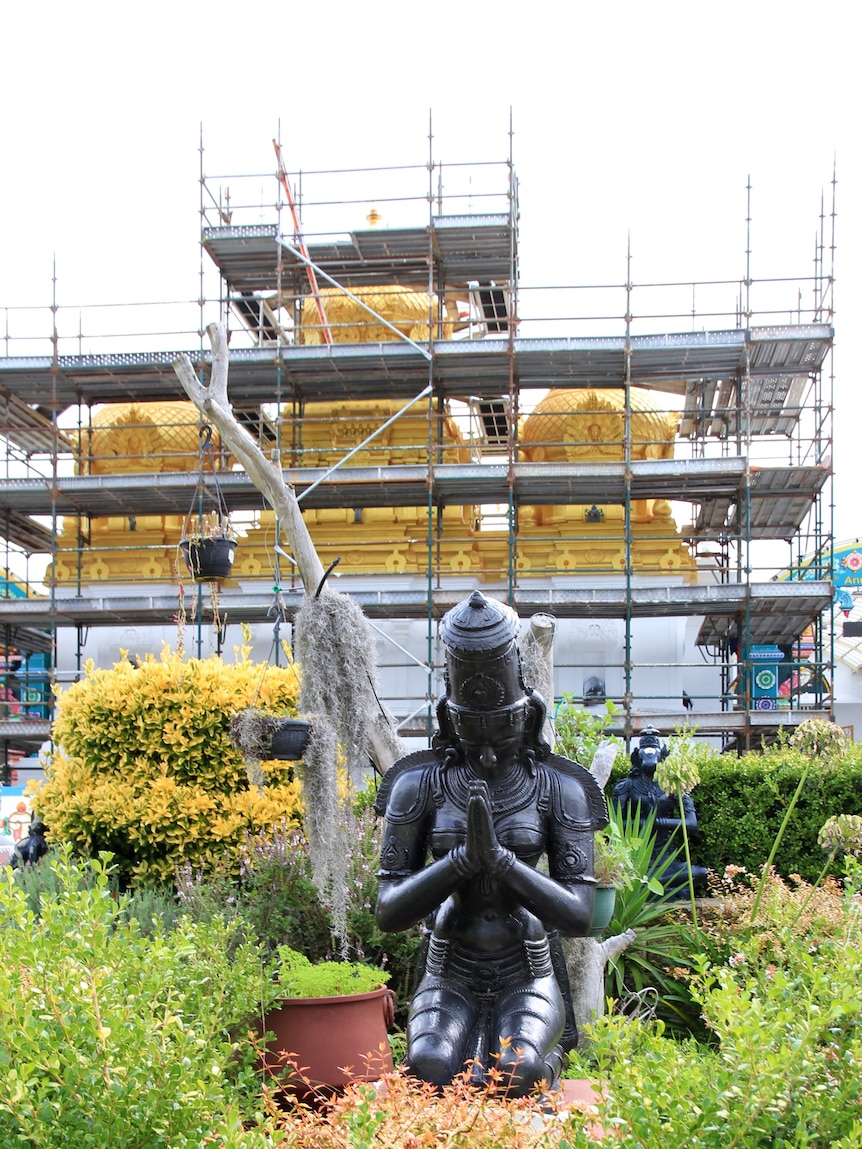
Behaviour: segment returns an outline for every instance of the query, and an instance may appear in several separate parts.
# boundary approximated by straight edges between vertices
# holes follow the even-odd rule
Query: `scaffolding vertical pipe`
[[[276,305],[275,309],[276,323],[276,391],[275,448],[280,467],[282,464],[282,400],[282,375],[284,370],[282,325],[280,316],[283,287],[284,249],[280,242],[276,247]],[[280,620],[278,611],[281,589],[281,525],[277,515],[275,521],[275,542],[273,560],[276,621],[272,659],[275,666],[280,666],[280,645],[276,637]],[[282,235],[282,214],[283,208],[282,181],[276,172],[275,205],[277,234]],[[281,121],[279,117],[277,130],[276,156],[281,158]],[[262,322],[259,329],[259,342],[262,342]],[[259,419],[262,415],[262,409],[258,407]]]
[[[739,673],[737,677],[738,693],[741,686],[744,711],[743,743],[746,751],[751,747],[751,670],[750,649],[751,639],[750,560],[749,534],[750,530],[751,432],[750,350],[749,346],[751,326],[751,179],[749,174],[746,185],[746,230],[743,325],[744,347],[742,371],[737,375],[737,448],[745,461],[741,492],[737,496],[737,524],[735,538],[737,580],[745,589],[742,617],[737,619],[737,654]]]
[[[438,534],[442,528],[442,515],[439,524],[435,524],[432,463],[433,459],[433,417],[434,347],[432,339],[429,344],[430,357],[428,363],[430,389],[428,399],[429,424],[428,429],[427,504],[426,619],[427,681],[426,735],[430,741],[433,725],[434,661],[434,615],[433,611],[435,526]],[[428,288],[430,297],[433,289],[434,255],[433,229],[434,207],[434,181],[435,165],[433,153],[433,130],[432,113],[429,109],[428,132],[428,157],[427,161],[428,183],[427,193],[428,209]],[[438,194],[442,197],[442,164],[437,176],[441,186]]]
[[[428,455],[427,488],[428,507],[427,556],[427,580],[429,604],[435,589],[441,588],[444,522],[443,507],[434,503],[434,467],[443,461],[443,426],[446,410],[446,401],[441,393],[433,394],[435,343],[433,337],[435,326],[435,306],[437,338],[442,339],[444,335],[443,303],[445,303],[445,268],[435,259],[434,228],[434,178],[436,173],[436,192],[437,216],[443,215],[443,161],[435,162],[433,155],[433,130],[429,111],[429,153],[426,166],[428,174],[427,199],[429,211],[427,260],[428,264],[428,319],[429,341]],[[429,626],[429,635],[433,634],[433,621]]]
[[[58,636],[56,616],[57,606],[56,592],[57,578],[56,572],[58,523],[57,502],[59,467],[59,426],[58,422],[59,406],[57,383],[59,375],[59,344],[56,253],[52,262],[52,301],[51,310],[52,318],[51,395],[52,456],[51,461],[52,482],[51,487],[51,551],[52,573],[49,588],[51,618],[50,635],[50,650],[48,654],[48,676],[47,689],[49,698],[55,681],[58,656]],[[81,518],[80,513],[77,520],[79,544],[77,551],[77,578],[80,586],[82,556],[80,544]],[[76,673],[81,674],[82,661],[79,655],[76,661]]]
[[[199,288],[198,297],[199,319],[199,381],[203,384],[205,379],[204,366],[205,353],[204,348],[205,319],[204,258],[203,237],[206,220],[203,132],[201,123],[199,143],[199,189],[200,239],[199,250]],[[196,581],[192,592],[196,599],[194,614],[195,620],[195,649],[198,660],[203,657],[203,585]],[[224,289],[219,291],[219,315],[223,320],[225,308],[223,301],[226,297],[227,285],[220,274],[219,281],[224,284]],[[202,521],[204,512],[202,485],[198,492],[198,514]],[[199,431],[203,425],[203,417],[198,414]],[[181,578],[178,570],[177,575]]]
[[[743,409],[745,454],[742,499],[737,505],[742,513],[737,515],[740,524],[737,528],[737,546],[744,579],[745,593],[744,599],[743,634],[738,641],[738,651],[744,651],[744,666],[743,670],[745,718],[744,739],[746,752],[751,749],[752,733],[751,715],[752,705],[752,694],[751,687],[753,668],[751,660],[751,549],[750,545],[751,529],[751,397],[750,368],[750,326],[746,326],[741,387],[743,399]]]
[[[508,551],[507,598],[510,606],[514,606],[517,583],[518,543],[518,508],[515,497],[515,468],[517,460],[519,437],[519,392],[515,370],[515,351],[514,342],[517,319],[517,253],[515,241],[516,230],[514,188],[513,141],[512,110],[510,107],[509,120],[508,193],[509,220],[510,224],[509,279],[514,295],[512,313],[508,324],[507,341],[507,350],[509,426],[507,439],[508,451],[508,506],[507,513],[508,535]]]
[[[746,185],[747,200],[746,217],[746,247],[745,251],[746,263],[744,285],[744,310],[743,317],[745,330],[748,331],[751,325],[751,303],[750,299],[751,291],[751,196],[752,187],[750,173]]]
[[[631,393],[632,321],[632,309],[631,240],[629,232],[627,239],[626,268],[626,297],[624,363],[624,469],[625,476],[624,493],[625,620],[624,643],[624,732],[627,749],[633,733],[632,714],[633,707],[632,686],[632,552],[633,544],[631,523],[632,503],[631,494],[632,472],[632,397]]]

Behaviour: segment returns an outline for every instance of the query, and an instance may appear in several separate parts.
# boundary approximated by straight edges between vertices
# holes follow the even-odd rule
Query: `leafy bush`
[[[215,919],[205,925],[186,922],[181,929],[142,935],[136,919],[126,914],[127,896],[113,896],[107,858],[77,864],[66,847],[39,863],[54,875],[43,887],[37,918],[17,875],[7,871],[0,878],[0,921],[5,957],[0,969],[0,1134],[6,1146],[140,1146],[180,1149],[205,1145],[240,1103],[251,1110],[257,1083],[247,1042],[236,1040],[246,1021],[272,1000],[271,980],[264,975],[254,946],[241,945],[228,957],[229,927]]]
[[[750,753],[738,758],[727,754],[703,766],[696,799],[699,833],[693,842],[694,859],[719,874],[729,865],[742,866],[755,873],[766,861],[802,775],[811,767],[774,859],[776,870],[786,877],[795,873],[812,882],[822,869],[823,855],[817,837],[827,817],[845,814],[862,815],[862,747],[849,743],[839,757],[818,759],[812,764],[805,753],[784,743],[760,753]],[[840,865],[834,865],[833,872],[840,873]]]
[[[605,995],[626,1012],[644,1009],[658,1014],[675,1033],[704,1035],[698,1020],[699,1009],[693,1001],[687,972],[693,955],[711,944],[689,922],[686,913],[677,906],[678,892],[662,887],[663,874],[678,858],[680,849],[663,854],[657,864],[652,861],[655,846],[654,811],[650,813],[641,826],[636,811],[624,812],[612,803],[609,812],[612,823],[629,846],[632,866],[641,879],[617,890],[614,912],[608,931],[611,936],[633,929],[637,940],[608,964],[605,976]]]
[[[56,744],[35,802],[51,829],[51,841],[69,841],[78,853],[95,856],[105,849],[113,854],[124,881],[169,882],[183,860],[195,866],[216,865],[228,853],[238,854],[246,831],[285,820],[299,822],[299,788],[288,762],[263,762],[267,782],[263,793],[250,783],[242,756],[229,740],[230,715],[254,702],[296,716],[297,676],[293,667],[261,667],[244,658],[231,665],[216,657],[189,661],[165,649],[158,660],[151,656],[136,665],[126,660],[104,670],[88,662],[84,678],[58,694],[58,712],[52,733]]]
[[[597,884],[618,887],[629,887],[642,878],[634,865],[632,845],[618,819],[611,817],[607,826],[595,834],[593,871]]]
[[[574,1071],[595,1077],[604,1095],[599,1107],[604,1127],[614,1129],[614,1143],[623,1146],[663,1145],[668,1149],[696,1144],[704,1149],[757,1149],[780,1145],[824,1149],[834,1146],[856,1149],[862,1142],[862,1020],[858,1006],[858,988],[862,971],[862,919],[858,894],[862,873],[855,858],[846,859],[848,877],[845,890],[819,890],[818,906],[802,920],[797,912],[807,891],[795,891],[773,878],[756,924],[730,930],[732,948],[725,962],[698,960],[692,989],[715,1041],[715,1047],[668,1041],[661,1024],[651,1025],[615,1016],[600,1019],[592,1028],[589,1053],[575,1058]],[[753,891],[746,892],[735,917],[747,923]]]
[[[135,919],[142,934],[147,935],[161,928],[172,929],[178,924],[180,912],[174,892],[166,888],[143,885],[133,891],[129,891],[121,898],[116,871],[112,866],[109,883],[113,898],[118,900],[119,917],[124,920]],[[50,904],[60,896],[67,883],[67,877],[52,864],[40,864],[16,868],[15,879],[26,900],[28,908],[37,919],[40,915],[43,903]],[[99,872],[83,867],[78,874],[78,888],[97,888]]]
[[[580,705],[575,696],[565,692],[554,716],[555,751],[589,768],[598,747],[606,742],[623,751],[624,744],[619,737],[607,733],[620,709],[610,700],[605,701],[603,709],[587,709]]]
[[[596,1111],[574,1104],[568,1109],[560,1096],[539,1096],[511,1099],[492,1070],[487,1082],[478,1088],[467,1070],[444,1090],[409,1077],[406,1073],[397,1071],[385,1076],[385,1089],[379,1090],[374,1084],[359,1082],[348,1086],[343,1095],[330,1100],[325,1106],[297,1106],[274,1120],[285,1140],[276,1144],[306,1149],[435,1149],[439,1145],[452,1149],[571,1149],[595,1145],[591,1131]],[[256,1149],[259,1142],[247,1142],[247,1149]]]
[[[313,964],[302,954],[286,946],[279,946],[278,951],[278,986],[283,997],[306,998],[340,996],[367,993],[383,987],[389,979],[389,973],[378,968],[361,963],[342,961],[326,961]]]

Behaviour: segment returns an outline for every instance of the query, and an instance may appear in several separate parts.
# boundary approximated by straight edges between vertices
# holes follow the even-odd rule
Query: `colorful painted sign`
[[[831,551],[831,573],[828,553],[806,557],[798,565],[788,569],[777,576],[777,581],[799,580],[808,581],[830,579],[836,588],[859,588],[862,593],[862,540],[855,540],[836,544]]]

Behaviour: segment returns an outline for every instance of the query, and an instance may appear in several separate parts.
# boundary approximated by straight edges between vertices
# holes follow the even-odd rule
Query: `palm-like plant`
[[[701,932],[682,919],[678,913],[678,894],[671,885],[656,894],[654,882],[645,881],[647,873],[660,884],[663,875],[676,860],[682,847],[663,853],[657,863],[652,857],[655,847],[654,810],[641,822],[639,807],[625,812],[612,802],[609,813],[617,835],[628,843],[633,867],[643,880],[618,888],[613,918],[608,931],[613,936],[632,928],[637,936],[635,942],[607,965],[605,995],[618,1003],[618,1008],[625,1010],[627,1002],[642,998],[652,990],[657,1000],[656,1011],[671,1031],[683,1034],[697,1031],[700,1037],[699,1009],[689,990],[685,971],[690,969],[695,955],[711,948],[710,942]]]

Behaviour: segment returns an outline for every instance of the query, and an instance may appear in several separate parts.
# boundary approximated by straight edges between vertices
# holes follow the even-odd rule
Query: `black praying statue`
[[[547,708],[539,695],[525,685],[517,641],[518,617],[510,608],[477,592],[445,614],[440,627],[446,662],[445,694],[437,706],[438,727],[430,749],[402,758],[386,773],[376,802],[386,817],[376,915],[380,927],[394,932],[424,921],[424,944],[407,1026],[407,1067],[417,1078],[443,1086],[468,1066],[474,1080],[481,1083],[495,1066],[510,1095],[525,1095],[544,1081],[549,1088],[558,1080],[565,1050],[576,1043],[576,1031],[559,933],[584,937],[590,929],[594,899],[593,846],[595,831],[608,824],[605,797],[592,775],[577,763],[553,754],[542,733]],[[547,857],[547,873],[536,868],[541,857]]]

